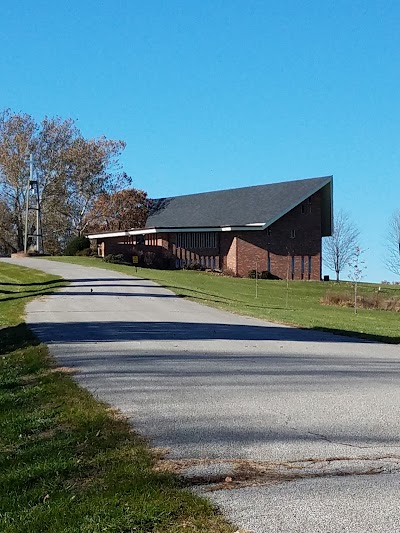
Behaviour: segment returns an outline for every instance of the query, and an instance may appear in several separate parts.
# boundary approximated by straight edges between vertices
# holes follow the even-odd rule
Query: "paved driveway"
[[[27,322],[63,365],[77,368],[77,380],[97,396],[122,410],[137,430],[151,439],[153,445],[168,450],[169,466],[179,470],[199,484],[198,489],[219,504],[239,526],[255,532],[355,532],[400,531],[400,441],[399,437],[400,377],[400,347],[281,326],[205,307],[178,297],[152,282],[105,270],[34,259],[20,259],[13,262],[63,276],[72,281],[68,287],[49,297],[33,301],[27,308]]]

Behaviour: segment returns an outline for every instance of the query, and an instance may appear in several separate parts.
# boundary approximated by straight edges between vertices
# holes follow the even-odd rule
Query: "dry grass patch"
[[[378,310],[400,312],[400,299],[392,296],[386,296],[378,291],[376,293],[369,295],[357,295],[357,307],[359,308],[371,310]],[[350,292],[327,292],[325,296],[320,299],[321,303],[325,305],[332,305],[349,308],[354,307],[354,295]]]

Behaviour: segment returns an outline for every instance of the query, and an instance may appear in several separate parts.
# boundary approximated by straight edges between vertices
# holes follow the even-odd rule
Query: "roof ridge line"
[[[220,189],[212,191],[206,191],[195,193],[165,197],[155,198],[150,198],[151,201],[171,200],[175,198],[182,198],[190,196],[197,196],[206,194],[221,193],[232,191],[237,191],[247,189],[253,189],[259,187],[264,187],[269,186],[286,184],[295,183],[307,181],[327,179],[333,179],[333,175],[328,175],[326,176],[321,176],[317,177],[307,178],[285,181],[283,181],[254,185],[238,187],[227,189]]]

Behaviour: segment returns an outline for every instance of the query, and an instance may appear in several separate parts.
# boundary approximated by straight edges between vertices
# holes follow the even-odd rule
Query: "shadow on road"
[[[273,341],[321,342],[340,343],[365,343],[367,340],[346,337],[320,331],[278,326],[262,326],[239,324],[180,322],[130,322],[117,321],[113,322],[83,322],[57,323],[40,322],[31,325],[34,332],[43,342],[52,343],[119,342],[123,341],[170,340],[204,340]]]

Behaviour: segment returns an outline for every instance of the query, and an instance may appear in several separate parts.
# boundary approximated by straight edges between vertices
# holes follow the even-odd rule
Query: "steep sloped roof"
[[[169,228],[187,227],[191,228],[233,226],[242,226],[260,223],[270,225],[314,193],[322,189],[323,196],[322,219],[322,235],[331,235],[332,176],[322,177],[247,187],[159,199],[153,200],[146,227]]]

